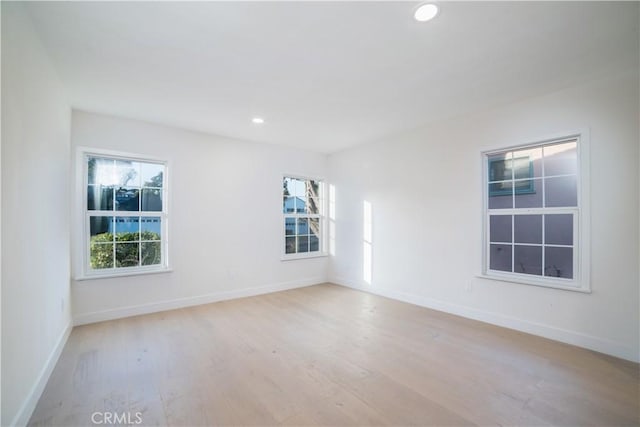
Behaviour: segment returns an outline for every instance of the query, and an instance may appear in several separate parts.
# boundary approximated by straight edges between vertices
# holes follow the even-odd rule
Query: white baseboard
[[[46,361],[35,382],[14,418],[11,422],[10,426],[23,426],[27,425],[51,375],[55,367],[72,330],[72,326],[70,322],[65,328],[52,351]]]
[[[270,293],[315,285],[327,282],[326,277],[320,276],[299,280],[236,290],[219,292],[192,297],[182,298],[171,300],[107,310],[74,315],[73,322],[75,326],[128,317],[194,306],[239,298],[247,297]]]
[[[329,278],[331,283],[359,290],[416,305],[507,328],[516,330],[592,350],[635,362],[640,362],[640,355],[637,349],[623,344],[598,337],[534,322],[524,320],[496,313],[450,303],[412,294],[373,287],[340,277]]]

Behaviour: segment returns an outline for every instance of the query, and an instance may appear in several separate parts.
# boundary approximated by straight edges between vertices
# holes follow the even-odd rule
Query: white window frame
[[[481,151],[482,167],[482,187],[483,201],[482,208],[483,230],[481,278],[507,282],[587,293],[591,293],[590,274],[590,212],[589,189],[589,168],[590,164],[589,153],[589,131],[584,129],[578,131],[561,133],[541,138],[533,142],[529,142]],[[489,210],[488,205],[488,157],[493,154],[501,153],[506,151],[532,148],[577,139],[577,206],[565,208],[518,208]],[[523,214],[536,214],[569,213],[574,215],[573,228],[573,279],[559,278],[547,276],[536,276],[513,272],[503,272],[489,269],[489,251],[490,247],[489,230],[489,217],[491,213],[508,215]]]
[[[76,197],[75,210],[76,226],[75,253],[75,280],[81,281],[85,280],[171,272],[169,260],[169,164],[167,160],[151,156],[125,152],[85,147],[78,147],[76,151],[75,179],[76,185]],[[103,157],[112,159],[162,164],[164,168],[162,195],[162,211],[142,214],[141,212],[127,211],[89,211],[87,205],[88,168],[88,157]],[[89,217],[97,214],[101,216],[135,217],[140,216],[161,217],[161,263],[149,266],[117,267],[102,269],[92,269],[90,265]]]
[[[280,199],[282,199],[282,182],[287,178],[291,178],[301,180],[312,180],[320,183],[319,190],[320,205],[318,214],[298,213],[299,212],[287,213],[282,211],[282,204],[280,204],[280,211],[282,215],[281,242],[281,261],[316,258],[328,256],[326,245],[326,214],[325,210],[327,205],[326,196],[326,180],[320,177],[304,176],[306,175],[283,173],[280,183]],[[286,218],[295,218],[297,223],[297,218],[318,218],[320,226],[319,241],[319,251],[300,253],[286,253]]]

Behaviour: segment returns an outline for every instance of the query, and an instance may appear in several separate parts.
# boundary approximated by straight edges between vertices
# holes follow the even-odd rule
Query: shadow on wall
[[[365,200],[363,203],[363,279],[369,286],[372,282],[372,206],[370,202]]]

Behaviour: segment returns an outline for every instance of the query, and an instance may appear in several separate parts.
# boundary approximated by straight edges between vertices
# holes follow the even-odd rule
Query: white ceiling
[[[448,117],[559,89],[621,67],[638,65],[639,3],[553,2],[440,2],[440,14],[430,23],[418,23],[411,18],[417,2],[36,2],[27,4],[34,23],[64,83],[74,108],[146,120],[254,141],[282,144],[323,152],[332,152]],[[267,122],[260,126],[251,123],[252,116],[263,116]]]

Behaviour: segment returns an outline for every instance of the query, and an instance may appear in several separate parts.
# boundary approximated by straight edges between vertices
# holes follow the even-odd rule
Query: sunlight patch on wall
[[[330,184],[329,187],[329,240],[328,238],[329,246],[329,253],[331,256],[335,256],[335,238],[336,234],[335,225],[335,195],[336,193],[334,184]]]

